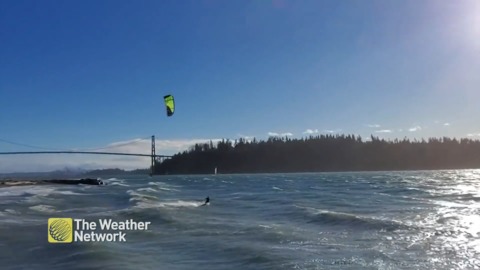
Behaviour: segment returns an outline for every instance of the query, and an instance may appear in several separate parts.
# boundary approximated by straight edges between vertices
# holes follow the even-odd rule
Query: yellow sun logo
[[[48,218],[48,242],[53,243],[72,243],[73,227],[73,222],[72,218]]]

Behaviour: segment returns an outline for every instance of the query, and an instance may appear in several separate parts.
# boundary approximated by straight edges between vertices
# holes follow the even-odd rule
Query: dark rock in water
[[[6,180],[0,181],[0,187],[17,186],[33,185],[52,184],[58,184],[77,185],[81,184],[88,185],[105,185],[107,184],[102,181],[98,179],[87,178],[83,179],[74,179],[76,180],[68,179],[62,179],[40,180]]]
[[[101,180],[89,178],[85,178],[87,179],[73,180],[43,180],[43,182],[59,184],[67,184],[74,185],[78,184],[93,185],[104,185],[104,184]]]

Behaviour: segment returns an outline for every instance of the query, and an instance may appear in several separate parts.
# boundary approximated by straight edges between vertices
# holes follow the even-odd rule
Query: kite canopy
[[[164,98],[167,114],[167,116],[171,117],[174,113],[175,106],[174,99],[172,95],[165,95]]]

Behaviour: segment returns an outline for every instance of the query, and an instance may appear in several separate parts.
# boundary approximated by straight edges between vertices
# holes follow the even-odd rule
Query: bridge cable
[[[144,141],[142,140],[146,140],[150,137],[143,137],[145,138],[136,139],[130,142],[121,143],[103,147],[94,148],[74,149],[76,150],[71,149],[67,150],[66,149],[52,148],[43,147],[20,143],[0,138],[0,141],[10,144],[20,146],[38,149],[54,151],[93,151],[107,149],[124,146],[135,144]]]

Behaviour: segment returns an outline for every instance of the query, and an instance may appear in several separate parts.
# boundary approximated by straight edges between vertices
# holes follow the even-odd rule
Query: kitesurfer
[[[210,200],[209,196],[207,196],[203,205],[205,205],[209,204]]]

